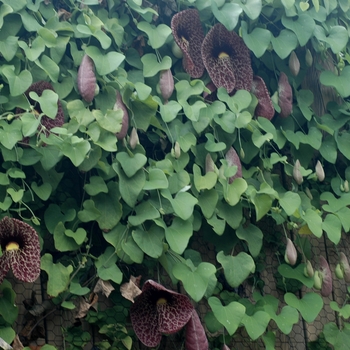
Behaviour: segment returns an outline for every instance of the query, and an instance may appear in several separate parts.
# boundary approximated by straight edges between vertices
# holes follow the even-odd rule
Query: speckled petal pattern
[[[40,271],[40,244],[37,232],[29,225],[17,219],[5,217],[0,222],[0,243],[3,251],[3,255],[0,261],[0,280],[3,272],[11,268],[16,278],[25,282],[34,282],[39,277]],[[16,242],[19,246],[19,250],[6,250],[6,245],[10,242]]]
[[[237,33],[228,31],[220,22],[211,28],[204,40],[201,48],[203,61],[209,75],[216,87],[224,87],[230,94],[234,89],[238,90],[243,89],[250,91],[253,78],[253,71],[251,65],[250,52],[242,38],[239,37]]]
[[[174,333],[183,328],[192,316],[193,307],[189,298],[186,296],[167,289],[163,286],[151,280],[144,282],[142,293],[136,299],[130,310],[130,315],[133,328],[137,336],[143,344],[149,347],[155,347],[161,342],[162,333],[169,334]],[[164,303],[158,303],[159,299],[164,299]]]
[[[186,72],[193,78],[198,78],[202,76],[205,70],[201,54],[201,46],[204,39],[204,34],[198,10],[194,9],[187,9],[174,15],[171,22],[171,27],[174,39],[183,53],[183,66]]]

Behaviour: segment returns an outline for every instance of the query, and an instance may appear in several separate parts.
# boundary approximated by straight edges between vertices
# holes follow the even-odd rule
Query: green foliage
[[[66,13],[59,15],[58,1],[17,1],[1,0],[0,5],[0,148],[1,156],[0,183],[0,208],[4,215],[15,216],[32,223],[42,238],[41,270],[47,284],[47,292],[59,307],[76,310],[76,298],[92,295],[97,278],[112,283],[116,290],[111,307],[121,317],[116,320],[100,310],[88,312],[87,321],[97,326],[104,340],[98,345],[102,349],[131,349],[135,339],[127,319],[129,305],[116,310],[120,305],[119,285],[140,273],[143,281],[160,276],[159,269],[164,269],[174,284],[180,283],[194,302],[207,301],[209,308],[204,322],[213,334],[224,329],[230,342],[242,326],[252,340],[262,339],[267,349],[274,349],[276,334],[268,330],[272,320],[282,334],[289,334],[300,317],[307,323],[313,322],[324,306],[323,299],[313,287],[316,280],[305,272],[307,260],[314,261],[311,239],[327,237],[337,252],[350,228],[349,80],[350,76],[349,33],[350,7],[348,1],[336,1],[194,0],[179,3],[177,10],[155,1],[65,1]],[[174,52],[171,19],[175,12],[190,8],[198,9],[205,33],[217,22],[239,34],[250,51],[254,74],[263,78],[275,109],[275,117],[269,120],[255,113],[258,98],[251,91],[241,90],[229,94],[222,86],[207,100],[209,74],[193,79],[184,70],[181,58]],[[14,291],[6,279],[0,287],[0,337],[10,344],[16,336],[13,327],[18,315]],[[284,301],[257,292],[242,299],[236,291],[243,285],[248,290],[264,290],[263,272],[268,271],[266,249],[278,259],[276,284],[284,290]],[[95,98],[87,104],[79,94],[76,81],[80,63],[85,53],[92,59],[96,77]],[[326,349],[329,343],[337,350],[348,348],[350,326],[344,322],[326,324],[318,342]],[[286,118],[280,118],[278,79],[282,71],[286,74],[293,93],[293,112]],[[63,330],[68,349],[80,349],[91,340],[90,334],[77,327]],[[159,90],[159,72],[169,69],[174,77],[174,91],[166,104]],[[292,237],[298,253],[295,267],[284,263],[285,236]],[[242,177],[228,180],[237,173],[238,165],[229,166],[225,155],[231,146],[236,150],[242,164]],[[117,90],[121,94],[129,122],[125,138],[119,140],[116,134],[122,131],[124,111],[115,107]],[[24,95],[32,83],[43,80],[50,82],[54,89]],[[347,302],[340,306],[333,302],[330,307],[345,321],[350,314]],[[299,59],[300,70],[295,77],[289,69],[289,56],[293,51]],[[64,125],[55,125],[59,100],[64,112]],[[301,184],[292,177],[296,160],[300,161]],[[318,160],[322,163],[326,179],[320,179],[315,167]],[[139,142],[132,144],[131,128],[137,131]],[[216,251],[208,257],[204,249],[210,245]],[[216,347],[223,339],[214,336],[211,340]],[[44,125],[45,118],[55,126],[51,129]],[[193,248],[199,241],[202,246],[198,251]],[[304,294],[292,294],[300,288]],[[207,166],[210,155],[212,168]]]

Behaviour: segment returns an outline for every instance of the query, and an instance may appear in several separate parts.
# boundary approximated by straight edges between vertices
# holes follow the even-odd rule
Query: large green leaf
[[[225,256],[222,251],[217,254],[217,258],[218,262],[222,265],[227,282],[229,283],[231,287],[237,288],[249,275],[255,271],[255,265],[254,261],[251,256],[244,252],[240,252],[237,256]]]
[[[269,30],[257,27],[250,33],[248,33],[248,27],[246,21],[241,21],[242,35],[245,43],[250,50],[254,53],[257,58],[261,57],[264,54],[270,43],[271,37],[271,33]]]
[[[61,293],[67,289],[71,273],[74,271],[72,265],[65,266],[60,263],[55,264],[51,255],[46,253],[41,259],[41,269],[45,271],[48,276],[47,291],[48,295],[53,297],[57,296]]]
[[[334,87],[342,97],[348,97],[350,94],[350,87],[348,83],[348,82],[350,78],[350,66],[346,66],[340,73],[341,74],[337,75],[334,73],[328,70],[323,71],[320,76],[320,81],[323,85],[330,86]]]
[[[321,310],[323,306],[323,301],[320,295],[315,293],[309,292],[304,295],[300,300],[294,294],[290,293],[286,293],[284,296],[285,301],[288,305],[297,309],[301,314],[303,318],[306,322],[313,322]]]
[[[225,306],[223,306],[218,298],[214,297],[210,297],[208,300],[209,305],[211,308],[216,318],[226,329],[230,335],[234,334],[239,326],[245,314],[246,308],[241,304],[237,302],[232,302]]]
[[[211,8],[214,15],[218,21],[224,25],[227,29],[227,30],[232,31],[236,26],[238,22],[239,17],[242,12],[242,7],[239,5],[235,3],[226,3],[219,9],[216,3],[216,1],[212,1],[211,4]]]

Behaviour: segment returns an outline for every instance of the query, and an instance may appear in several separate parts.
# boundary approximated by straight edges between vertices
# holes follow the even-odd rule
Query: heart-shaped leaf
[[[165,174],[161,169],[156,168],[152,168],[149,170],[148,177],[148,181],[146,181],[143,189],[146,190],[161,189],[165,189],[169,186],[167,178]]]
[[[197,268],[192,269],[188,266],[182,263],[178,263],[174,266],[172,271],[174,275],[177,279],[181,280],[187,293],[197,302],[201,300],[205,293],[207,289],[210,277],[215,274],[216,270],[215,266],[211,264],[206,262],[201,262]]]
[[[145,165],[147,161],[147,157],[140,153],[136,153],[136,154],[132,156],[128,153],[124,152],[118,152],[116,158],[119,162],[126,175],[129,177],[131,177],[136,174],[137,171],[141,169]]]
[[[85,49],[86,54],[92,58],[94,62],[97,72],[101,75],[105,75],[110,73],[116,70],[124,60],[125,56],[118,52],[113,51],[103,54],[96,46],[90,46]]]
[[[222,265],[226,279],[230,286],[236,289],[249,275],[255,271],[255,265],[254,261],[251,256],[244,252],[240,252],[237,256],[225,256],[222,251],[217,254],[217,258],[218,262]]]
[[[234,334],[239,326],[245,314],[246,308],[240,303],[236,302],[232,302],[224,307],[218,298],[214,297],[210,297],[208,300],[209,305],[211,308],[216,318],[226,329],[230,335]]]
[[[31,73],[27,70],[22,70],[19,74],[15,74],[14,70],[10,65],[2,69],[2,74],[4,74],[8,81],[10,88],[10,92],[11,96],[18,96],[22,94],[29,88],[33,81]]]
[[[157,49],[164,45],[165,42],[168,37],[171,33],[171,29],[167,25],[163,24],[158,25],[157,27],[153,25],[152,25],[145,21],[142,21],[138,23],[137,27],[142,31],[146,33],[147,33],[149,41],[150,46],[154,49]]]
[[[39,186],[38,186],[36,182],[32,182],[31,187],[34,192],[39,198],[45,201],[50,197],[52,191],[52,187],[51,184],[47,183],[46,182]]]
[[[264,311],[257,311],[251,316],[247,316],[249,315],[245,314],[241,322],[243,323],[245,327],[248,334],[252,340],[255,340],[261,336],[266,330],[266,328],[270,320],[270,318],[269,314]]]
[[[302,299],[298,299],[294,294],[290,293],[286,293],[284,296],[285,302],[290,306],[295,308],[299,311],[303,318],[307,322],[313,322],[323,307],[323,299],[319,294],[311,292],[304,295]]]
[[[137,245],[142,249],[144,253],[155,259],[159,258],[162,254],[163,250],[164,233],[164,229],[154,224],[146,231],[141,229],[137,229],[132,232],[133,238]]]
[[[339,75],[337,75],[332,72],[327,70],[322,72],[320,76],[320,81],[323,85],[327,86],[331,86],[335,88],[342,97],[348,97],[350,94],[350,85],[348,84],[350,77],[350,66],[345,66],[343,70],[341,71]]]

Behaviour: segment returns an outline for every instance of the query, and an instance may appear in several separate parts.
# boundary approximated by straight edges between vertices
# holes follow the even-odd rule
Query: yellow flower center
[[[218,56],[219,60],[220,59],[228,58],[230,56],[225,52],[220,52]]]
[[[6,246],[6,251],[17,250],[19,250],[19,244],[15,242],[9,242]]]
[[[189,43],[187,39],[183,36],[181,36],[181,40],[184,46],[188,47]]]
[[[167,300],[164,298],[159,298],[156,304],[159,305],[163,305],[167,303]]]

